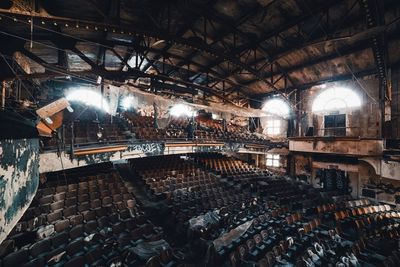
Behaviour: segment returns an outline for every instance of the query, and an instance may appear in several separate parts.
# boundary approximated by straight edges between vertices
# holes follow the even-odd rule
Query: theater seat
[[[8,266],[12,267],[21,266],[28,261],[29,254],[29,250],[25,249],[19,249],[21,250],[12,253],[6,256],[3,260],[3,266]]]

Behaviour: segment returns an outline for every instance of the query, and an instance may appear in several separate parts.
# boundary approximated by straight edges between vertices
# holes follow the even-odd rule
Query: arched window
[[[316,112],[323,111],[328,111],[341,110],[349,108],[353,108],[361,106],[361,100],[358,94],[354,91],[348,88],[338,87],[333,87],[325,90],[316,97],[313,103],[312,111]]]
[[[274,99],[267,100],[263,106],[262,110],[263,110],[270,114],[277,115],[283,117],[287,117],[285,116],[289,115],[290,109],[288,104],[284,100],[277,98],[272,98]]]
[[[282,99],[278,98],[272,98],[274,99],[267,100],[263,106],[262,110],[266,111],[269,115],[266,119],[266,123],[264,133],[271,137],[278,136],[282,134],[284,129],[284,118],[288,116],[290,112],[290,109],[288,103]]]
[[[99,93],[89,89],[75,89],[77,90],[72,90],[67,93],[66,97],[68,101],[74,101],[81,102],[87,105],[96,107],[105,111],[107,112],[111,111],[108,103],[106,99],[104,99],[102,95]]]

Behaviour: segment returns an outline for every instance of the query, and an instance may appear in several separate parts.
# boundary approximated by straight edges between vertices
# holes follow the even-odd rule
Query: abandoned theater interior
[[[400,267],[400,0],[48,0],[0,0],[0,267],[88,267],[92,266],[133,267],[139,266],[154,267],[321,267]]]

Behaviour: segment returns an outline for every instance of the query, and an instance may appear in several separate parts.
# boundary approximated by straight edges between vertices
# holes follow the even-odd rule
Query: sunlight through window
[[[289,105],[283,100],[278,98],[274,98],[276,99],[273,99],[266,101],[262,109],[268,113],[284,117],[288,115],[289,115],[290,110]]]
[[[92,90],[86,89],[77,89],[69,92],[66,97],[68,101],[75,101],[83,103],[86,105],[93,106],[97,108],[101,109],[109,113],[110,109],[108,102],[103,98],[101,94]]]
[[[313,112],[323,111],[342,110],[348,108],[353,108],[361,106],[361,100],[358,94],[352,90],[347,88],[339,87],[334,87],[325,90],[316,97],[313,103],[312,110]]]
[[[170,109],[170,114],[173,116],[178,117],[185,116],[189,117],[194,116],[194,111],[189,106],[182,104],[178,104],[174,106]]]

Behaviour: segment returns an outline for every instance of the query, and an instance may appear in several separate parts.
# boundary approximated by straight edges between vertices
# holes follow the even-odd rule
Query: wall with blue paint
[[[3,241],[28,208],[37,190],[39,181],[39,143],[38,139],[6,139],[0,141],[0,243]]]

